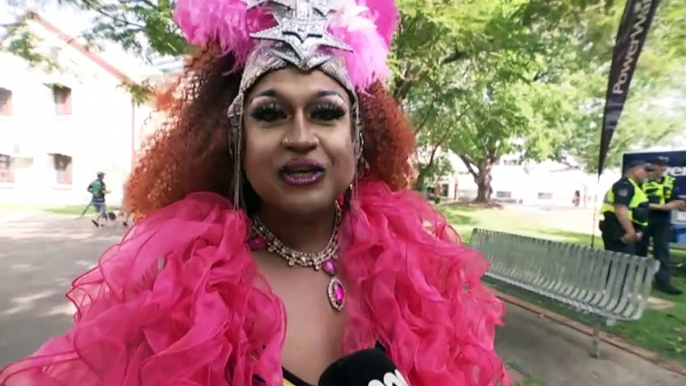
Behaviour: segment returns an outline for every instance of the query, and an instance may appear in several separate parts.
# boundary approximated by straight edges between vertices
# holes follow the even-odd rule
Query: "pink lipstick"
[[[289,184],[298,186],[302,186],[314,184],[320,181],[324,176],[325,169],[323,165],[315,161],[307,159],[296,159],[289,162],[279,169],[279,174],[284,181]]]

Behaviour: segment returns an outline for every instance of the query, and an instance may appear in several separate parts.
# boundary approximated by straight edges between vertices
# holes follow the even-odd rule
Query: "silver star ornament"
[[[290,0],[246,0],[247,6],[247,10],[248,10],[267,4],[277,4],[287,8],[291,8],[292,6],[292,1]]]
[[[317,51],[321,48],[325,47],[347,51],[353,51],[348,45],[327,31],[328,17],[334,10],[326,1],[316,0],[267,0],[259,4],[278,5],[271,10],[277,24],[276,26],[250,34],[252,38],[273,41],[280,43],[274,49],[276,54],[286,60],[298,59],[296,65],[308,67],[316,62],[320,64],[323,57]],[[284,52],[284,48],[290,48],[297,58],[290,53]],[[291,3],[285,7],[284,3]]]

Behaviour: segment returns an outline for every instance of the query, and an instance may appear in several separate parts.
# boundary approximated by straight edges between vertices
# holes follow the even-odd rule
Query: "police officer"
[[[643,236],[636,246],[636,255],[647,257],[650,242],[652,238],[654,258],[660,262],[660,267],[655,277],[655,286],[656,290],[673,295],[679,295],[683,292],[671,285],[670,278],[670,271],[671,265],[669,244],[671,233],[671,211],[683,208],[685,203],[678,199],[678,193],[674,184],[675,178],[665,174],[669,165],[669,159],[665,157],[658,157],[650,161],[652,170],[647,181],[641,186],[650,201],[649,224]]]
[[[649,200],[640,186],[647,178],[650,166],[646,161],[634,161],[625,166],[625,175],[612,186],[606,194],[600,211],[604,218],[599,223],[605,250],[631,254],[635,254],[636,242],[641,238],[643,229],[648,225]]]

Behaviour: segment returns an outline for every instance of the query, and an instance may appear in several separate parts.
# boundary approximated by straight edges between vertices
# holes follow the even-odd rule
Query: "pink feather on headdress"
[[[389,74],[387,59],[390,44],[398,22],[398,11],[394,0],[330,0],[336,3],[341,11],[333,15],[330,25],[330,32],[352,48],[354,52],[342,52],[351,79],[357,90],[364,90],[376,80],[386,78]],[[174,17],[189,43],[196,45],[202,45],[212,41],[218,42],[224,53],[232,53],[241,67],[258,42],[250,37],[251,33],[273,26],[275,22],[265,9],[247,10],[246,0],[178,0]]]

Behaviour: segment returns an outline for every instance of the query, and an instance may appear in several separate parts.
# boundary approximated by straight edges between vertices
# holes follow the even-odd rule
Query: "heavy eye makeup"
[[[311,102],[307,107],[307,112],[308,116],[311,120],[326,123],[334,122],[343,118],[348,112],[347,107],[341,102],[326,100],[319,100]],[[288,119],[290,114],[288,110],[282,104],[275,101],[265,101],[256,104],[250,111],[250,115],[253,119],[267,123],[274,123],[283,120]]]
[[[273,101],[266,101],[256,105],[256,106],[250,110],[250,115],[254,120],[270,123],[276,122],[280,120],[286,119],[288,116],[288,112],[284,109],[282,105]]]
[[[333,122],[342,119],[347,114],[348,110],[343,104],[327,100],[321,100],[323,101],[318,101],[312,104],[308,109],[309,116],[314,120],[325,122]]]

